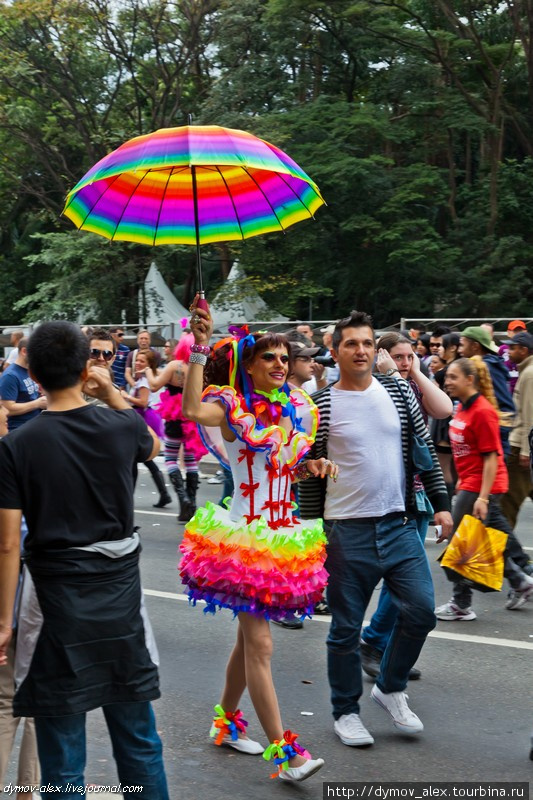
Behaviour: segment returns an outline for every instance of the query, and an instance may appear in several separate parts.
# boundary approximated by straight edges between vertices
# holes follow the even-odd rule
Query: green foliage
[[[155,0],[17,0],[0,0],[0,277],[0,321],[14,322],[52,317],[101,320],[138,319],[137,292],[153,258],[180,299],[187,306],[195,289],[193,248],[142,248],[78,234],[60,215],[66,193],[95,161],[130,137],[163,127],[185,124],[190,112],[198,122],[244,128],[284,148],[318,184],[328,205],[317,212],[316,220],[296,225],[285,233],[203,249],[207,295],[213,297],[236,256],[246,274],[245,286],[256,288],[272,308],[305,319],[311,302],[315,318],[334,318],[357,306],[372,312],[378,326],[392,323],[402,315],[518,315],[528,313],[533,297],[533,136],[533,74],[527,4],[481,0]]]

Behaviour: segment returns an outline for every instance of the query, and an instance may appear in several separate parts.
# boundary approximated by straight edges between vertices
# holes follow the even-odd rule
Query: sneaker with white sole
[[[362,722],[358,714],[352,712],[351,714],[343,715],[334,722],[334,730],[344,744],[348,746],[364,746],[374,744],[374,739]]]
[[[419,718],[409,707],[407,703],[408,695],[404,692],[394,692],[385,694],[375,684],[371,692],[371,698],[390,715],[396,728],[401,732],[412,735],[422,732],[424,728],[423,724]]]
[[[463,609],[456,605],[453,601],[449,601],[449,602],[435,609],[435,614],[437,619],[445,621],[469,621],[474,620],[478,617],[471,607]]]
[[[523,606],[533,595],[533,578],[528,575],[524,575],[522,582],[518,588],[510,590],[508,594],[508,599],[504,606],[509,610],[517,610]]]

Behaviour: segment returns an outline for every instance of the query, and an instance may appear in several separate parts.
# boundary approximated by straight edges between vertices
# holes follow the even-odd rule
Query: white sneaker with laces
[[[362,722],[358,714],[352,713],[353,714],[343,715],[334,722],[334,730],[344,744],[348,746],[364,746],[374,744],[374,739]]]
[[[510,590],[508,594],[508,599],[504,607],[510,610],[517,610],[523,606],[533,595],[533,578],[528,575],[524,574],[522,582],[518,588]]]
[[[477,617],[476,613],[469,607],[465,609],[462,609],[450,600],[449,602],[435,609],[435,614],[437,619],[445,621],[470,621],[476,619]]]
[[[385,694],[375,684],[371,692],[371,698],[390,715],[396,728],[402,732],[408,734],[416,734],[422,732],[424,728],[423,724],[419,718],[409,707],[407,703],[408,695],[404,692],[394,692]]]
[[[223,739],[221,744],[227,746],[231,747],[236,750],[243,753],[253,755],[258,755],[264,753],[264,748],[260,743],[248,738],[242,738],[240,737],[234,740],[227,734]],[[214,739],[218,733],[218,729],[213,725],[210,730],[210,738]]]

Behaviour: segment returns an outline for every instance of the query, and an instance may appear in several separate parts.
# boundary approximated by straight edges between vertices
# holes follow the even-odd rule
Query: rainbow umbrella
[[[247,132],[215,126],[187,126],[163,129],[129,140],[95,164],[68,194],[63,212],[79,229],[91,231],[112,240],[122,240],[151,245],[185,244],[196,245],[199,292],[203,297],[200,245],[211,242],[241,240],[261,234],[282,230],[313,215],[324,202],[317,186],[291,158],[277,147]]]

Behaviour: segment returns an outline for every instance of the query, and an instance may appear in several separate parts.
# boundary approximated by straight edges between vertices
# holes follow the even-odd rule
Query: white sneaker
[[[423,724],[416,714],[412,712],[407,703],[408,695],[404,692],[394,692],[385,694],[375,684],[371,692],[371,698],[390,715],[396,728],[406,734],[416,734],[422,732],[424,728]]]
[[[449,602],[435,609],[435,614],[438,619],[444,621],[470,621],[476,619],[477,617],[476,613],[469,607],[463,610],[452,601]]]
[[[299,767],[290,767],[280,772],[278,778],[282,780],[296,782],[300,782],[306,779],[321,769],[324,764],[324,760],[320,758],[316,759],[309,759],[304,764]]]
[[[358,714],[352,713],[353,714],[343,715],[334,722],[334,730],[344,744],[348,746],[360,746],[371,745],[374,743],[374,739],[362,722]]]
[[[231,747],[236,750],[243,753],[253,755],[258,755],[264,753],[264,748],[260,743],[248,738],[242,738],[240,737],[234,740],[227,734],[223,739],[221,744]],[[213,740],[218,734],[218,729],[213,725],[210,730],[210,736]]]
[[[533,595],[533,578],[525,574],[519,588],[510,590],[508,594],[508,599],[504,607],[509,610],[517,610],[523,606]]]

